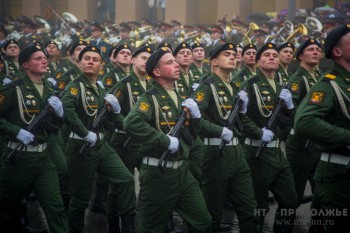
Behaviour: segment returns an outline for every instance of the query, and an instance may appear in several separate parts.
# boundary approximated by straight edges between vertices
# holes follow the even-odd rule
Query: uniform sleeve
[[[139,99],[130,112],[126,117],[123,122],[124,130],[138,141],[142,142],[145,144],[154,144],[158,146],[163,150],[167,150],[170,143],[170,139],[163,133],[159,131],[151,125],[154,121],[154,105],[150,98],[147,94],[143,94]]]
[[[337,98],[330,84],[326,82],[321,81],[314,86],[302,101],[297,111],[294,126],[296,134],[299,134],[323,144],[338,145],[350,145],[350,130],[340,127],[325,120],[329,116],[340,110]]]
[[[201,126],[200,132],[203,136],[210,137],[220,137],[223,130],[223,127],[211,122],[207,119],[206,118],[206,109],[214,106],[209,106],[209,101],[211,97],[212,99],[212,93],[207,84],[203,83],[196,89],[195,94],[195,99],[198,104],[198,106],[202,116],[200,123],[200,128]]]
[[[64,121],[65,123],[72,132],[76,133],[79,137],[83,137],[87,136],[88,132],[88,130],[84,125],[80,119],[77,113],[78,105],[79,105],[80,93],[80,88],[76,84],[75,82],[71,82],[67,87],[67,91],[66,92],[62,98],[62,100],[64,111]]]
[[[14,88],[10,88],[5,91],[0,91],[0,131],[1,131],[6,135],[10,136],[12,138],[16,138],[17,135],[21,128],[20,126],[14,124],[10,121],[7,119],[11,116],[7,115],[11,110],[11,108],[15,103],[16,105],[17,98],[15,97],[15,93]]]

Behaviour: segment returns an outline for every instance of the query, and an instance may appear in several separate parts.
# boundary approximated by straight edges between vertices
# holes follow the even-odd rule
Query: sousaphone
[[[307,17],[306,20],[305,25],[306,23],[306,25],[310,30],[309,29],[310,35],[314,35],[312,34],[316,31],[320,32],[321,30],[322,32],[322,24],[317,18],[313,17]]]
[[[68,23],[77,23],[78,21],[77,17],[71,13],[67,12],[63,12],[63,16],[64,20]]]

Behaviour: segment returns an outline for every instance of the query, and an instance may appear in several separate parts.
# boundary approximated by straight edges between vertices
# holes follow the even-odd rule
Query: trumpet
[[[181,33],[179,37],[179,41],[182,42],[188,39],[191,39],[197,37],[199,35],[198,31],[194,31],[190,32],[186,34]]]
[[[244,28],[246,27],[234,26],[231,24],[233,23],[230,23],[226,25],[225,29],[227,33],[231,32],[233,29],[240,30],[242,32],[248,29]]]

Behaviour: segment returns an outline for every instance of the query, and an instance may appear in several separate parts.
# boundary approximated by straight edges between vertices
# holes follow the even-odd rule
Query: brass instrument
[[[68,12],[64,12],[63,15],[63,16],[66,20],[63,19],[58,13],[54,10],[43,0],[40,1],[46,6],[46,7],[50,9],[52,13],[54,13],[57,18],[60,19],[65,26],[70,29],[73,28],[69,25],[69,21],[70,22],[75,23],[78,21],[76,17],[72,14]],[[68,21],[68,23],[66,22],[67,21]]]
[[[306,26],[309,30],[309,36],[313,36],[314,32],[321,32],[323,27],[321,22],[316,18],[312,17],[307,17],[306,20],[305,24]]]
[[[228,31],[228,33],[231,32],[233,29],[240,30],[241,32],[247,29],[245,27],[235,26],[234,26],[230,23],[228,24],[227,24],[225,29],[227,33]]]
[[[252,22],[250,23],[249,24],[249,28],[245,35],[244,36],[243,46],[248,45],[246,44],[251,44],[251,40],[250,38],[251,34],[254,30],[258,30],[259,28],[260,27],[256,24]]]
[[[44,26],[44,28],[42,29],[38,29],[38,33],[50,33],[51,29],[50,25],[49,24],[43,17],[37,15],[35,16],[34,17],[34,21],[38,24],[43,24]]]
[[[286,42],[289,42],[294,44],[294,45],[296,44],[294,40],[295,40],[295,36],[296,37],[299,35],[308,35],[308,30],[306,26],[304,24],[300,23],[297,25],[297,29],[295,30],[287,37]]]
[[[288,20],[287,19],[284,23],[283,27],[276,33],[275,38],[275,43],[278,44],[284,43],[286,41],[284,37],[281,35],[285,32],[287,32],[289,36],[292,32],[293,33],[294,26],[292,22]]]
[[[179,37],[179,41],[182,42],[189,39],[195,38],[199,35],[198,31],[193,31],[191,32],[190,32],[186,34],[180,33]]]

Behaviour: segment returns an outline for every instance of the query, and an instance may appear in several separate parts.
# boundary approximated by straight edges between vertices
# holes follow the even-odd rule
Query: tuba
[[[314,36],[314,33],[317,32],[321,32],[323,27],[321,22],[316,18],[312,17],[307,17],[306,19],[306,23],[305,23],[307,28],[309,29],[309,36]]]
[[[49,24],[43,17],[37,15],[35,16],[34,17],[34,21],[38,24],[43,24],[44,26],[44,28],[43,29],[39,29],[38,32],[41,33],[50,33],[51,29],[51,28]]]
[[[287,32],[289,36],[293,31],[294,26],[292,22],[288,20],[287,19],[284,23],[283,27],[276,33],[275,38],[275,42],[276,44],[280,44],[284,43],[286,39],[281,35],[286,32]]]
[[[249,28],[247,32],[244,36],[243,46],[248,45],[246,44],[251,44],[251,40],[250,38],[251,34],[254,30],[258,30],[259,28],[260,27],[256,24],[252,22],[250,23],[249,24]]]
[[[77,17],[75,16],[71,13],[67,12],[63,12],[63,19],[68,23],[77,23],[78,21]]]

